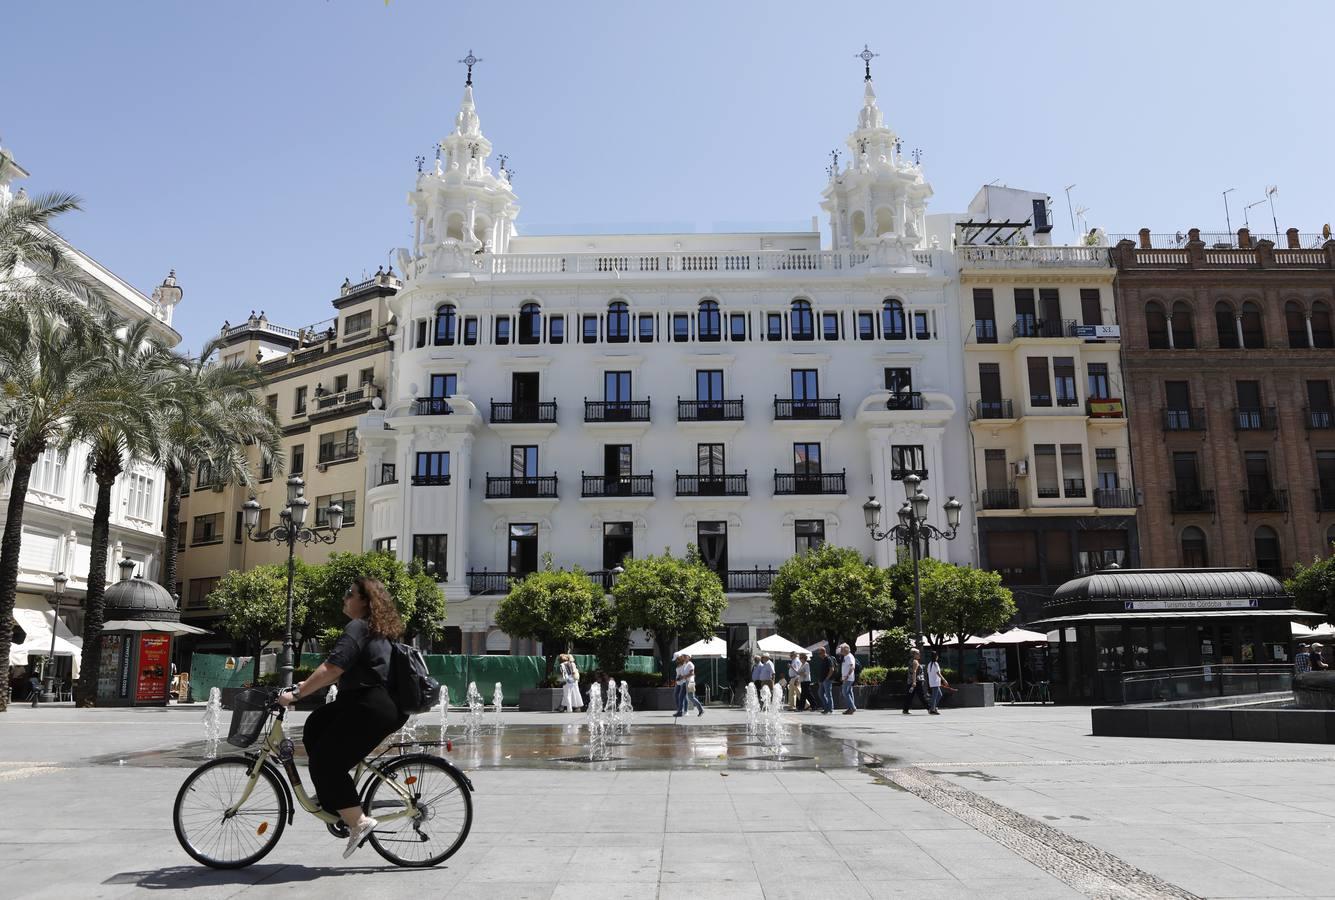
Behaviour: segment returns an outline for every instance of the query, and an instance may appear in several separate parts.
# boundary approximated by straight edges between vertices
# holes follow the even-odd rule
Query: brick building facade
[[[1143,493],[1140,526],[1143,565],[1150,567],[1253,566],[1281,577],[1296,563],[1330,553],[1335,536],[1335,339],[1331,314],[1335,304],[1335,241],[1302,236],[1292,228],[1280,247],[1240,231],[1236,238],[1208,247],[1194,228],[1182,246],[1162,246],[1144,229],[1138,241],[1122,240],[1113,251],[1134,473]]]

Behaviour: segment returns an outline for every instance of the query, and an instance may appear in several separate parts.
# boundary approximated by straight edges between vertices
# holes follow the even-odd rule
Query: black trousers
[[[924,690],[924,683],[920,679],[907,694],[903,708],[903,712],[908,712],[911,707],[913,698],[917,696],[922,703],[924,708],[930,708],[929,703]]]
[[[401,715],[383,685],[361,690],[340,692],[334,702],[321,706],[311,713],[304,725],[302,739],[308,758],[308,768],[321,807],[330,812],[361,805],[350,770],[386,738],[406,722],[407,716]]]

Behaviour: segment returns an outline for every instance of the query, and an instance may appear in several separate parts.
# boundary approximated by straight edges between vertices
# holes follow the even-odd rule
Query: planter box
[[[949,705],[955,707],[994,707],[994,684],[990,682],[985,683],[963,684],[958,686],[954,694],[945,691],[942,700],[942,706]]]
[[[563,693],[563,689],[557,688],[529,688],[520,690],[518,709],[522,711],[537,711],[550,712],[559,711]]]
[[[645,688],[632,688],[632,701],[636,710],[675,710],[674,687]]]

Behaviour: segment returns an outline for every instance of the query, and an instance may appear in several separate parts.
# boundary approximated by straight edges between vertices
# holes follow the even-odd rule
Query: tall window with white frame
[[[610,571],[618,566],[623,565],[625,561],[633,557],[633,523],[629,522],[603,522],[602,564],[604,571]]]
[[[509,525],[508,562],[508,572],[511,576],[522,577],[538,570],[538,525],[533,523],[513,523]]]
[[[825,543],[825,522],[821,519],[799,519],[794,521],[795,553],[799,555],[816,549]]]

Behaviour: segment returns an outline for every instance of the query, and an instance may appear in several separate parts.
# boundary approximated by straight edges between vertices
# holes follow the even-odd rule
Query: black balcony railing
[[[1055,397],[1056,406],[1067,408],[1076,407],[1080,406],[1078,397],[1074,396],[1060,394]]]
[[[686,400],[679,397],[677,403],[677,420],[684,422],[707,421],[739,421],[744,419],[744,399],[704,400]]]
[[[490,423],[495,424],[555,424],[557,420],[557,402],[528,401],[506,402],[492,400],[490,406]]]
[[[768,592],[777,573],[776,569],[770,568],[762,569],[758,567],[749,570],[726,570],[725,588],[726,592],[747,593]]]
[[[896,411],[914,411],[923,409],[922,393],[917,391],[892,392],[886,403],[887,410]]]
[[[586,498],[599,497],[653,497],[653,473],[648,474],[620,476],[614,475],[590,475],[581,473],[581,496]]]
[[[504,594],[509,592],[511,578],[523,578],[522,574],[513,576],[504,572],[491,572],[485,570],[481,571],[470,571],[466,573],[470,595]]]
[[[1094,506],[1101,508],[1134,508],[1136,504],[1136,498],[1134,489],[1124,488],[1109,489],[1105,488],[1096,488],[1094,492]]]
[[[1065,497],[1070,498],[1082,498],[1086,496],[1086,482],[1081,478],[1067,478],[1063,480],[1063,492]]]
[[[975,338],[978,343],[997,343],[997,330],[995,321],[990,319],[975,319]]]
[[[650,422],[650,411],[651,403],[649,399],[638,401],[592,401],[585,399],[584,421],[588,423],[607,422]]]
[[[1020,497],[1018,489],[1012,488],[985,488],[981,493],[981,504],[983,509],[1020,509]]]
[[[1013,403],[1010,399],[996,400],[980,400],[975,401],[974,411],[976,419],[1014,419]]]
[[[1276,408],[1272,406],[1250,408],[1238,407],[1234,409],[1234,430],[1239,431],[1271,431],[1277,429],[1277,415]]]
[[[1206,415],[1203,407],[1175,409],[1167,408],[1162,409],[1162,426],[1164,431],[1201,431],[1206,430]]]
[[[841,418],[841,406],[840,397],[807,399],[781,398],[776,396],[774,400],[774,419],[779,420],[800,420],[837,419]]]
[[[1270,489],[1257,491],[1247,490],[1241,491],[1242,495],[1244,510],[1248,512],[1287,512],[1289,507],[1287,490],[1281,489]]]
[[[451,477],[449,473],[438,474],[413,474],[410,479],[412,486],[448,486],[451,482]]]
[[[1208,489],[1195,489],[1197,490],[1175,491],[1169,492],[1171,510],[1175,513],[1202,513],[1215,511],[1215,491]]]
[[[1051,319],[1035,319],[1027,317],[1021,317],[1016,320],[1012,328],[1012,335],[1016,338],[1058,338],[1067,336],[1075,324],[1075,320]]]
[[[1061,490],[1057,485],[1050,486],[1038,486],[1036,489],[1036,496],[1040,499],[1059,499],[1061,496]]]
[[[678,472],[675,479],[677,496],[715,497],[720,496],[748,496],[747,473],[714,475],[691,475]]]
[[[1327,430],[1335,428],[1335,411],[1330,408],[1322,408],[1306,407],[1304,411],[1304,419],[1307,430]]]
[[[446,398],[440,397],[415,398],[414,414],[419,415],[451,415],[453,411]]]
[[[1331,511],[1335,511],[1335,484],[1324,484],[1314,490],[1314,495],[1316,510],[1320,512]]]
[[[775,487],[773,493],[782,495],[795,494],[846,494],[846,483],[845,472],[831,473],[781,473],[776,470],[774,474]]]
[[[352,407],[366,404],[369,400],[366,387],[362,386],[356,389],[335,393],[324,394],[313,398],[313,407],[307,407],[303,411],[308,412],[311,420],[315,421],[349,414]]]
[[[892,466],[891,471],[891,479],[895,481],[903,481],[909,474],[915,474],[925,481],[928,477],[928,469],[925,467],[910,467]]]
[[[486,474],[486,499],[557,498],[557,478],[555,474],[548,476],[491,476]]]
[[[388,485],[397,483],[396,464],[382,463],[380,468],[379,477],[376,483],[376,486]]]

